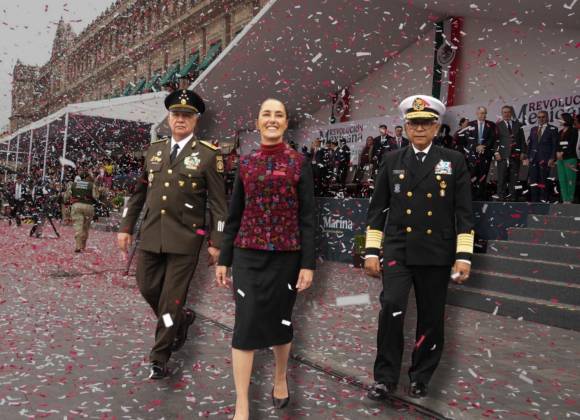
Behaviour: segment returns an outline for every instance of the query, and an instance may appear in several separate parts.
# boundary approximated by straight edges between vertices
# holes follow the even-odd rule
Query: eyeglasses
[[[420,127],[424,129],[428,129],[432,127],[437,124],[435,121],[407,121],[406,123],[408,128],[413,129],[411,130],[416,130]]]

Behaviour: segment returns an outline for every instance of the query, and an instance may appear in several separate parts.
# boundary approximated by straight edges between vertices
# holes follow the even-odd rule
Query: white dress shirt
[[[423,156],[423,162],[429,152],[430,148],[431,148],[433,143],[431,143],[423,150],[421,150],[417,149],[413,144],[412,147],[414,151],[415,155],[419,152],[421,152],[425,153],[425,156]]]
[[[179,147],[176,157],[177,158],[187,143],[193,137],[193,133],[191,134],[185,138],[179,141],[176,141],[172,136],[171,141],[171,146],[170,150],[172,151],[175,144],[177,144]]]

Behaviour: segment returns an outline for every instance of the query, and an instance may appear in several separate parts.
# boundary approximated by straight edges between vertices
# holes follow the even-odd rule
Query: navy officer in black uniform
[[[374,366],[375,383],[367,395],[374,400],[383,400],[395,391],[399,380],[403,350],[403,328],[410,288],[414,285],[418,315],[416,338],[409,375],[410,379],[409,396],[422,397],[427,394],[427,386],[441,358],[444,339],[444,313],[447,289],[450,278],[459,283],[464,282],[469,276],[474,237],[470,180],[464,157],[458,152],[437,146],[432,143],[440,127],[440,120],[446,108],[438,99],[423,95],[414,95],[402,101],[400,107],[405,119],[405,129],[411,144],[407,147],[384,155],[369,209],[367,222],[365,270],[368,275],[379,277],[381,270],[379,255],[383,236],[383,289],[380,298],[382,308],[379,317],[377,344],[377,355]]]

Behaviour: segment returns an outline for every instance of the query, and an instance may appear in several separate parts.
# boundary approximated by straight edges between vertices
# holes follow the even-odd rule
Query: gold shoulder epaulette
[[[219,150],[219,147],[215,146],[211,143],[207,141],[203,141],[203,140],[199,142],[212,150]]]
[[[167,141],[170,138],[166,136],[152,141],[151,140],[151,144],[154,144]]]

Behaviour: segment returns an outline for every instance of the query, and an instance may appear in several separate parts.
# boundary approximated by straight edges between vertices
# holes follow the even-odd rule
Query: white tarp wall
[[[463,23],[459,69],[456,88],[455,104],[480,105],[489,106],[497,101],[508,103],[514,99],[527,96],[547,98],[551,96],[557,97],[566,92],[578,92],[580,88],[580,78],[578,71],[580,56],[577,43],[580,38],[580,28],[554,26],[546,27],[539,23],[534,27],[522,27],[506,16],[506,22],[487,19],[464,18]],[[434,31],[430,31],[427,35],[369,76],[350,87],[351,97],[351,121],[383,116],[398,116],[398,103],[407,96],[418,93],[431,94],[432,87],[433,49]],[[327,123],[331,112],[330,106],[325,106],[315,113],[312,119],[303,121],[305,127]],[[500,117],[500,112],[487,114],[490,121]],[[473,112],[465,115],[471,119],[476,118]]]

